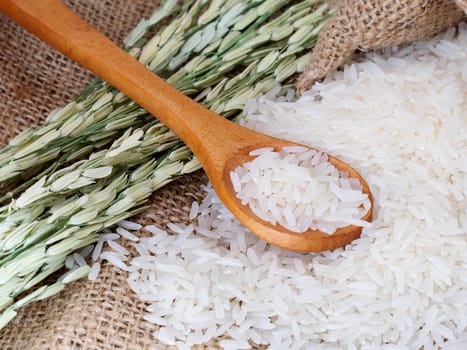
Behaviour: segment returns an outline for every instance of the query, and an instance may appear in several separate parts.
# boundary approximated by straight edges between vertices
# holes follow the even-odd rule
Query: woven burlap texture
[[[432,36],[458,23],[464,16],[464,12],[467,8],[467,0],[414,0],[344,0],[331,3],[335,7],[335,13],[322,30],[319,35],[318,41],[312,52],[310,63],[297,82],[297,89],[300,94],[310,87],[314,82],[323,78],[344,64],[357,49],[365,51],[372,49],[387,47],[413,42]]]
[[[18,316],[0,332],[0,349],[5,350],[67,350],[72,349],[93,350],[166,348],[159,344],[151,334],[157,329],[143,318],[146,304],[138,300],[127,286],[125,273],[104,263],[99,279],[95,283],[85,280],[71,284],[61,293],[45,301],[34,303],[20,310]],[[0,15],[0,146],[4,145],[11,137],[26,128],[39,124],[51,110],[72,100],[93,78],[90,74]],[[116,42],[120,42],[142,17],[147,17],[155,8],[159,1],[137,0],[70,0],[66,3],[81,16],[102,31]],[[187,222],[192,199],[202,199],[201,185],[207,181],[202,171],[180,179],[159,191],[151,199],[151,207],[136,219],[143,223],[153,222],[164,227],[169,222]],[[204,348],[216,348],[216,340]]]

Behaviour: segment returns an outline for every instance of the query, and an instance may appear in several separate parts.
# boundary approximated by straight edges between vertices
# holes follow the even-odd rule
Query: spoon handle
[[[84,21],[58,0],[0,0],[0,11],[53,47],[116,87],[174,131],[191,149],[198,157],[205,167],[214,163],[212,157],[222,159],[225,155],[220,145],[244,141],[242,133],[236,131],[239,127],[233,123],[217,115],[189,98],[167,83],[117,46],[102,34]],[[209,162],[205,162],[205,158],[211,158]]]
[[[92,27],[82,20],[58,0],[0,0],[0,10],[34,34],[86,68],[113,85],[156,117],[176,133],[191,149],[201,162],[219,197],[241,222],[260,237],[277,246],[298,251],[319,251],[333,249],[343,246],[359,236],[361,232],[361,227],[349,226],[341,228],[332,235],[312,230],[299,234],[258,219],[251,210],[236,198],[229,174],[237,165],[242,164],[251,159],[247,151],[260,147],[273,146],[277,149],[297,144],[253,132],[221,117],[193,101],[166,83]],[[329,157],[329,161],[339,169],[347,171],[350,176],[358,179],[371,200],[371,193],[367,184],[355,170],[337,158]],[[361,219],[370,221],[372,209]]]

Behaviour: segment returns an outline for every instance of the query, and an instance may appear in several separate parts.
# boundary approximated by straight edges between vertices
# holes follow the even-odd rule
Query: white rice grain
[[[144,229],[154,235],[132,243],[138,254],[127,261],[129,272],[128,285],[139,298],[148,302],[145,319],[162,327],[154,335],[162,343],[184,349],[224,335],[220,346],[226,348],[250,348],[255,344],[278,350],[308,348],[324,350],[391,349],[459,350],[465,348],[467,329],[466,199],[467,195],[467,69],[467,24],[461,24],[456,31],[452,29],[429,41],[419,43],[402,49],[390,48],[381,53],[372,52],[358,62],[352,62],[342,71],[334,73],[292,103],[271,93],[247,103],[245,125],[258,131],[319,148],[342,159],[356,168],[368,182],[375,197],[374,219],[371,225],[363,228],[362,236],[343,249],[313,254],[298,254],[276,248],[259,239],[242,226],[222,204],[210,186],[205,186],[206,197],[191,214],[192,227],[177,225],[177,234],[170,235],[166,231],[151,225]],[[353,214],[354,203],[342,208],[332,195],[311,185],[297,192],[292,188],[303,183],[303,172],[297,170],[281,184],[271,181],[261,189],[270,192],[284,190],[288,201],[297,201],[311,195],[334,203],[315,205],[315,210],[323,212],[332,207],[334,217],[338,219]],[[326,159],[322,154],[308,155],[302,157],[324,177]],[[360,190],[352,179],[341,181],[337,192]],[[299,204],[289,209],[300,214],[302,220],[311,214]],[[127,267],[121,256],[110,256],[105,252],[104,258],[116,258],[119,265]],[[282,210],[271,210],[270,217],[281,219]],[[269,206],[263,201],[256,205],[261,210]],[[260,156],[266,157],[270,151],[262,150]]]
[[[102,252],[99,259],[106,260],[111,264],[125,271],[128,271],[128,266],[123,262],[128,259],[124,256],[120,254],[112,252]]]
[[[97,280],[97,278],[99,274],[101,266],[99,262],[95,262],[92,266],[89,272],[88,277],[89,280],[93,281]]]
[[[301,146],[288,146],[277,152],[270,148],[262,148],[249,153],[257,157],[231,171],[230,178],[237,196],[243,205],[248,205],[254,214],[263,220],[274,224],[278,224],[294,232],[304,232],[310,229],[319,229],[329,234],[334,233],[338,228],[351,225],[367,224],[359,219],[367,213],[371,206],[368,196],[362,192],[362,185],[355,179],[348,179],[331,164],[327,162],[328,156],[318,151]],[[361,206],[366,210],[358,210]]]
[[[80,254],[76,253],[75,254],[74,252],[73,257],[79,267],[81,267],[87,265],[87,264],[85,260]]]
[[[116,230],[117,233],[122,237],[131,241],[137,242],[139,239],[139,237],[125,229],[121,227],[118,227]]]
[[[142,225],[138,223],[126,220],[122,220],[117,223],[117,227],[118,226],[125,229],[135,231],[140,230],[142,227]]]
[[[196,218],[199,212],[199,206],[198,202],[194,201],[193,202],[191,206],[189,215],[189,219],[192,220]]]
[[[94,245],[91,245],[87,246],[81,250],[80,249],[79,253],[82,257],[86,259],[92,252],[94,248]]]
[[[67,256],[67,257],[65,261],[65,267],[70,270],[71,269],[73,268],[75,261],[74,257],[72,256],[74,255],[71,255]]]
[[[97,261],[99,258],[102,251],[103,246],[104,242],[102,235],[96,244],[92,253],[92,259],[93,261]]]
[[[118,253],[120,253],[124,255],[128,255],[129,253],[129,251],[121,245],[115,241],[107,241],[108,246],[114,251]]]

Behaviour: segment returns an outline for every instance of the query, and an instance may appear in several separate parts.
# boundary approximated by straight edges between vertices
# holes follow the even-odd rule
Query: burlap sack
[[[467,0],[370,0],[344,0],[331,2],[336,12],[321,31],[316,45],[313,50],[309,66],[299,78],[297,84],[297,90],[300,94],[307,89],[317,80],[321,79],[344,64],[357,49],[366,51],[370,49],[388,47],[416,41],[432,36],[458,23],[464,16],[464,11],[467,11]]]
[[[126,282],[126,274],[104,263],[99,279],[95,283],[85,280],[71,284],[61,293],[47,300],[32,304],[20,310],[18,316],[0,332],[0,350],[67,350],[71,349],[94,350],[126,349],[131,350],[166,348],[159,344],[152,335],[156,327],[143,319],[145,303],[138,300],[129,289]],[[37,125],[51,110],[68,102],[82,90],[92,79],[91,75],[8,20],[0,14],[0,145],[4,145],[8,139],[27,127]],[[121,42],[123,38],[137,23],[139,19],[150,14],[157,4],[158,0],[67,0],[68,4],[80,15],[117,42]],[[201,185],[207,181],[202,171],[190,176],[186,176],[157,192],[151,199],[151,207],[136,220],[143,223],[151,221],[163,226],[170,222],[187,222],[192,199],[202,199]],[[216,340],[203,348],[216,348]]]

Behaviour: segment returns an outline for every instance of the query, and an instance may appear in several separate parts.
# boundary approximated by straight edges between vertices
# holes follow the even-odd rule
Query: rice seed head
[[[46,245],[50,245],[63,239],[66,238],[70,237],[72,234],[80,229],[78,226],[73,226],[60,230],[62,231],[59,231],[53,235],[48,239],[45,242]]]
[[[81,226],[73,235],[73,239],[74,237],[77,241],[79,240],[79,248],[83,247],[94,242],[97,232],[99,232],[103,227],[102,223],[100,222],[95,223],[91,221],[89,221],[87,226]],[[86,244],[82,242],[87,242]]]
[[[116,156],[123,152],[133,148],[137,147],[142,143],[141,139],[144,133],[144,131],[140,129],[139,129],[130,135],[125,135],[116,142],[117,147],[112,149],[106,153],[106,157],[111,158]]]
[[[221,39],[219,39],[212,42],[204,48],[203,53],[207,55],[212,53],[217,50],[221,43]],[[221,34],[223,34],[222,32]]]
[[[251,24],[259,17],[258,10],[254,8],[250,10],[239,19],[234,25],[232,29],[235,30],[241,31],[248,27]]]
[[[154,170],[155,166],[155,162],[156,161],[152,160],[145,163],[134,170],[130,176],[130,181],[133,182],[138,182],[142,180],[147,178]]]
[[[100,179],[105,178],[112,174],[113,167],[111,166],[106,166],[102,167],[94,168],[84,170],[83,174],[82,175],[89,178],[94,179]]]
[[[16,317],[17,313],[14,309],[10,308],[8,308],[0,314],[0,329],[2,328],[12,320]]]
[[[209,90],[205,97],[206,102],[207,101],[211,101],[216,99],[224,88],[225,87],[228,80],[228,78],[224,78],[212,89]]]
[[[46,286],[42,286],[16,302],[15,305],[18,308],[20,308],[28,304],[36,299],[40,294],[44,292],[47,287]]]
[[[45,299],[50,297],[60,292],[65,288],[65,284],[60,282],[57,282],[53,284],[48,286],[47,287],[40,295],[38,295],[34,301],[37,301]]]
[[[84,224],[96,218],[99,213],[99,209],[92,207],[85,209],[75,214],[70,218],[68,223],[71,225],[79,225]]]
[[[90,193],[87,202],[80,207],[86,208],[90,208],[95,207],[101,210],[107,207],[115,198],[117,193],[115,189],[110,187],[106,187],[108,188],[96,190]]]
[[[104,131],[111,132],[108,134],[94,134],[90,137],[89,138],[90,141],[94,141],[100,139],[109,135],[114,135],[114,131],[116,131],[126,129],[133,126],[134,124],[135,118],[140,116],[140,113],[135,113],[113,120],[109,121],[104,127]]]
[[[30,141],[35,134],[33,130],[29,129],[26,129],[12,139],[9,143],[12,147],[17,147],[30,142]],[[3,159],[0,158],[2,161]]]
[[[291,56],[286,59],[281,63],[278,65],[274,72],[274,75],[277,82],[281,82],[285,80],[294,74],[296,70],[296,66],[292,63],[295,61],[295,57]]]
[[[198,24],[203,25],[208,23],[215,19],[219,16],[221,7],[225,2],[225,0],[215,0],[211,1],[207,10],[201,15],[199,17],[197,21]]]
[[[45,152],[40,151],[34,154],[31,154],[15,161],[14,166],[23,171],[30,169],[36,166],[38,162],[42,164],[54,159],[60,154],[61,150],[59,147],[54,147],[44,151]]]
[[[51,183],[50,188],[51,192],[59,192],[67,188],[67,186],[74,182],[75,181],[79,178],[81,174],[81,170],[78,169],[64,175]]]
[[[234,61],[244,57],[246,55],[252,50],[251,46],[246,46],[248,47],[241,47],[233,50],[229,52],[222,56],[222,61],[225,62]]]
[[[81,124],[75,127],[68,135],[78,137],[83,133],[91,127],[91,128],[100,121],[108,117],[111,112],[112,112],[114,108],[112,104],[107,104],[101,108],[96,111],[90,112],[85,113]]]
[[[66,167],[60,169],[47,176],[43,176],[46,178],[46,184],[49,184],[53,182],[63,176],[77,169],[84,164],[85,164],[85,160],[81,160],[79,161],[74,163]]]
[[[64,284],[70,283],[76,281],[85,277],[89,274],[90,269],[91,268],[87,265],[80,267],[75,270],[71,271],[65,275],[61,281]]]
[[[11,278],[25,276],[29,273],[41,267],[45,259],[44,248],[39,246],[32,248],[25,252],[19,254],[16,259],[8,262],[0,266],[0,284],[4,284],[8,282]]]
[[[122,220],[124,220],[134,215],[135,215],[136,212],[134,211],[130,212],[124,212],[114,216],[110,217],[106,217],[106,219],[103,223],[103,227],[106,228],[112,227],[114,225],[118,222]]]
[[[302,27],[291,36],[289,38],[289,43],[292,44],[300,43],[302,42],[310,36],[309,33],[312,31],[313,27],[309,25],[307,25]]]
[[[23,208],[39,199],[44,197],[47,193],[45,188],[43,187],[47,177],[43,177],[33,185],[26,190],[17,200],[12,202],[12,205],[18,208]]]
[[[79,114],[72,118],[66,120],[64,124],[60,127],[59,131],[60,131],[62,137],[70,135],[76,129],[84,122],[84,116],[83,114]]]
[[[15,164],[11,163],[6,166],[0,168],[0,182],[3,182],[15,177],[21,173],[21,169]]]
[[[4,240],[0,240],[1,250],[3,251],[7,251],[11,250],[21,244],[30,233],[34,230],[37,225],[37,222],[29,222],[31,223],[26,223],[19,226],[13,230],[10,231]]]
[[[182,146],[169,153],[168,158],[169,160],[174,161],[183,160],[187,158],[192,155],[192,153],[190,149],[186,146]]]
[[[135,205],[135,203],[132,198],[128,197],[126,197],[119,200],[112,205],[106,210],[105,215],[110,216],[114,216],[119,214],[127,210],[133,206]]]
[[[83,104],[74,101],[69,103],[65,106],[63,108],[59,108],[50,113],[46,120],[46,122],[52,123],[53,122],[61,121],[66,120],[70,117],[82,111],[84,108]]]
[[[189,54],[187,53],[180,52],[176,57],[172,58],[168,65],[168,69],[172,71],[177,69],[189,58]]]
[[[31,222],[35,220],[44,210],[44,207],[40,205],[37,205],[32,208],[23,209],[19,209],[16,211],[9,213],[7,217],[0,223],[0,236],[2,233],[2,225],[12,225],[13,223],[17,224]]]
[[[17,151],[14,155],[13,159],[19,159],[29,154],[39,150],[48,144],[60,137],[61,135],[60,131],[54,129],[41,136],[38,138],[33,142],[23,147]]]
[[[264,71],[268,69],[275,64],[278,57],[280,53],[278,52],[280,51],[273,51],[267,55],[261,60],[257,66],[256,71],[259,73]]]
[[[12,304],[14,300],[14,299],[8,296],[0,296],[0,310],[2,310],[6,308]],[[1,320],[0,322],[1,324]]]
[[[11,158],[13,154],[13,150],[11,149],[9,150],[3,149],[3,153],[1,149],[0,152],[0,165],[2,165],[6,163],[10,162]]]
[[[130,33],[124,41],[124,45],[128,48],[134,46],[144,35],[149,29],[157,24],[165,18],[173,14],[176,10],[178,6],[176,0],[169,0],[162,3],[162,6],[158,7],[152,14],[150,18],[141,20],[138,24]]]
[[[228,28],[235,24],[239,19],[239,17],[245,9],[246,7],[246,3],[240,2],[238,3],[237,3],[229,9],[227,13],[224,14],[221,18],[219,22],[218,27],[223,28]]]
[[[181,50],[181,53],[185,54],[194,51],[197,46],[199,45],[202,40],[203,35],[202,32],[198,31],[199,32],[195,32],[185,43]]]
[[[304,55],[303,55],[297,59],[296,58],[295,64],[296,68],[296,72],[300,73],[304,71],[310,61],[311,57],[311,55],[312,54],[308,53]]]
[[[156,56],[158,54],[159,50],[160,37],[161,36],[157,35],[150,39],[150,40],[144,47],[141,52],[139,59],[140,62],[145,65],[149,64]]]
[[[146,32],[146,30],[149,26],[149,21],[143,18],[124,40],[124,46],[126,47],[130,47],[136,44],[143,37]]]
[[[54,232],[56,228],[55,225],[47,223],[46,220],[41,220],[36,228],[31,234],[27,236],[23,243],[24,247],[33,245],[34,244],[38,242],[43,240],[44,238],[49,236],[52,232]]]
[[[161,70],[166,67],[172,57],[175,56],[184,44],[184,40],[177,39],[175,40],[171,40],[160,49],[158,55],[151,61],[149,65],[149,69],[154,70]]]
[[[84,177],[80,177],[67,186],[67,190],[74,190],[82,188],[90,185],[95,184],[95,179],[86,178]]]
[[[201,164],[198,159],[197,157],[193,157],[193,158],[184,164],[182,171],[183,174],[186,174],[191,173],[200,169],[201,169]]]
[[[326,3],[322,3],[319,7],[312,12],[305,16],[301,18],[294,21],[294,27],[297,28],[301,28],[302,26],[315,24],[324,18],[329,17],[332,13],[332,11],[329,11],[329,5]]]
[[[180,173],[180,172],[183,168],[183,163],[180,161],[171,161],[166,158],[165,158],[156,169],[153,174],[153,177],[159,177],[159,176],[163,178],[167,177],[171,177],[175,175]]]
[[[111,102],[113,98],[113,93],[109,92],[107,92],[100,96],[98,100],[94,102],[94,103],[90,109],[89,111],[92,112],[96,111],[100,109],[106,105],[111,103]]]
[[[145,181],[137,184],[130,187],[124,191],[124,195],[127,196],[132,199],[132,201],[136,203],[145,199],[149,197],[152,193],[152,191],[151,180],[147,180]]]
[[[87,227],[79,228],[74,234],[69,237],[62,240],[47,248],[44,256],[48,259],[63,259],[63,263],[68,255],[72,252],[84,247],[94,242],[97,238],[96,232],[102,229],[103,225],[101,224],[94,224]]]
[[[12,228],[14,228],[15,224],[14,222],[0,222],[0,236],[4,237],[8,233],[9,233]]]
[[[267,0],[263,2],[258,7],[257,12],[259,16],[262,16],[272,12],[281,4],[281,1],[275,0]]]

